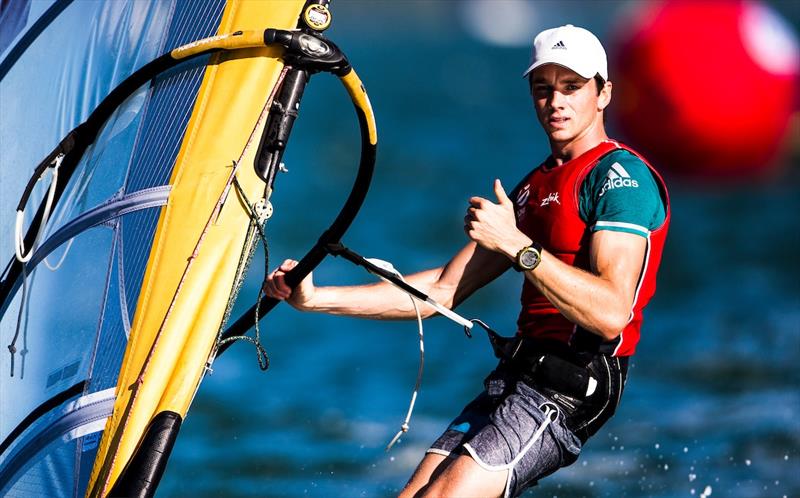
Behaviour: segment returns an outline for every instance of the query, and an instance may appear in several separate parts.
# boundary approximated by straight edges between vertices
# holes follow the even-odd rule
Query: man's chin
[[[548,132],[549,142],[557,144],[561,144],[570,142],[574,138],[573,134],[565,130],[556,130]]]

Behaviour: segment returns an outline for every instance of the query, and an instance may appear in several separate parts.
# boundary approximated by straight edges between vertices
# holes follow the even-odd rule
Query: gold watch
[[[514,268],[518,271],[530,271],[536,268],[539,264],[541,260],[541,255],[542,247],[540,244],[533,242],[532,244],[521,249],[517,254],[514,264]]]

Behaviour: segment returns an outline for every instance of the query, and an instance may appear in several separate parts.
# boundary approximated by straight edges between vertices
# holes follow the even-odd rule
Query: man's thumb
[[[496,179],[494,183],[494,190],[497,198],[500,204],[512,203],[511,202],[506,193],[504,189],[500,180]]]

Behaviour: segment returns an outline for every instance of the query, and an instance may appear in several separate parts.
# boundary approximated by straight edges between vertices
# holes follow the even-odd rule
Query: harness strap
[[[518,374],[524,381],[533,386],[548,388],[578,399],[583,399],[591,395],[596,389],[598,383],[586,366],[577,362],[577,355],[566,353],[565,348],[541,342],[535,342],[520,336],[510,337],[503,337],[480,321],[474,320],[485,329],[496,357],[501,360],[501,364]]]

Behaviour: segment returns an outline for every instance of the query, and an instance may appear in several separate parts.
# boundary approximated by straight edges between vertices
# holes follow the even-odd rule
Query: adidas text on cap
[[[523,73],[523,77],[527,77],[537,67],[547,64],[556,64],[568,68],[586,79],[590,79],[599,74],[604,80],[608,80],[607,59],[605,51],[597,37],[588,30],[568,24],[563,26],[542,31],[534,39],[531,62],[527,70]]]

